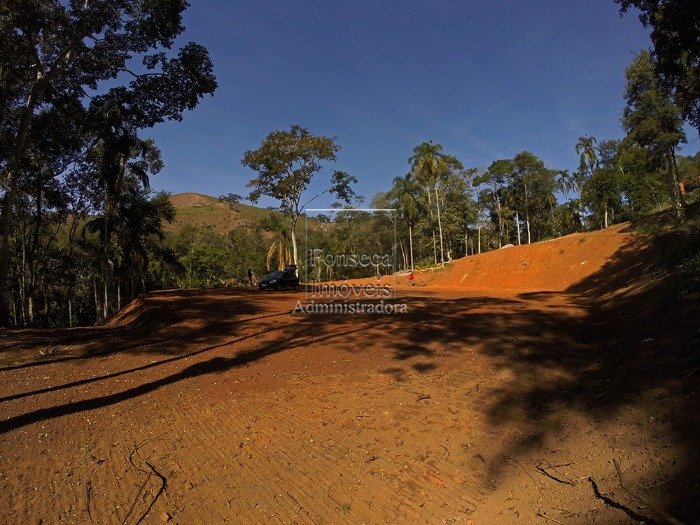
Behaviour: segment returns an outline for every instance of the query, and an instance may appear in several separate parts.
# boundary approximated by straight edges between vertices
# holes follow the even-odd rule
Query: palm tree
[[[266,257],[266,267],[268,272],[271,271],[276,255],[278,270],[283,270],[285,266],[292,263],[293,259],[290,249],[289,228],[284,222],[281,216],[272,213],[260,220],[260,228],[273,234],[273,240],[269,246]]]
[[[121,280],[125,288],[127,302],[133,300],[138,293],[145,293],[145,278],[148,268],[151,254],[163,254],[162,246],[165,236],[163,229],[163,223],[172,221],[175,215],[174,209],[165,195],[159,195],[153,198],[149,198],[149,190],[139,187],[139,181],[131,176],[120,201],[118,213],[118,223],[115,231],[118,242],[118,249],[121,253],[119,257],[121,264],[117,268],[117,291],[120,296]]]
[[[94,221],[90,229],[94,231],[97,224],[101,227],[103,278],[102,303],[103,307],[102,318],[107,319],[109,312],[108,288],[114,263],[110,259],[111,240],[112,232],[117,222],[120,200],[123,196],[124,188],[132,181],[141,184],[146,190],[150,189],[149,174],[154,174],[160,171],[163,165],[160,151],[152,139],[140,139],[133,128],[123,123],[118,119],[119,113],[115,112],[116,116],[114,121],[108,119],[100,134],[100,139],[87,157],[96,169],[96,175],[104,192],[103,217],[98,221]]]
[[[396,200],[408,227],[409,239],[409,249],[410,267],[413,272],[414,268],[413,241],[413,228],[416,222],[419,211],[419,207],[417,198],[418,186],[408,173],[405,177],[396,177],[393,182],[393,187],[389,194]]]
[[[572,175],[571,180],[572,185],[578,194],[578,210],[579,216],[583,216],[583,207],[581,195],[583,186],[588,178],[592,177],[595,170],[598,166],[598,158],[596,144],[596,137],[585,135],[578,139],[575,150],[579,156],[580,162],[578,172]]]
[[[580,163],[581,171],[584,171],[587,167],[589,175],[591,175],[598,165],[598,157],[596,149],[596,137],[585,135],[578,138],[578,141],[575,147],[576,152],[580,157]]]
[[[445,262],[444,255],[444,246],[441,217],[440,198],[438,191],[439,180],[452,170],[457,169],[463,169],[462,165],[456,157],[446,154],[442,152],[443,148],[442,144],[435,144],[431,141],[422,143],[414,148],[413,155],[409,160],[412,167],[412,173],[416,179],[427,187],[429,200],[429,206],[432,205],[430,192],[434,190],[440,245],[441,263],[443,266]]]

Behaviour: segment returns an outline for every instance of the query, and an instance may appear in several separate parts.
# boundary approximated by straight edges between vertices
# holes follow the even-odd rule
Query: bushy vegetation
[[[185,30],[181,20],[188,2],[144,2],[137,0],[95,0],[88,3],[36,0],[3,2],[0,13],[0,127],[0,326],[14,325],[86,323],[103,320],[146,286],[148,267],[154,256],[168,260],[160,245],[163,222],[172,218],[172,210],[164,198],[149,195],[149,178],[163,168],[159,150],[152,140],[142,137],[143,131],[163,122],[181,120],[185,111],[193,109],[203,96],[213,94],[217,86],[207,49],[193,41],[173,50],[177,37]]]
[[[244,152],[242,162],[254,171],[249,198],[254,202],[263,196],[278,200],[280,212],[266,212],[230,231],[192,225],[172,231],[165,228],[177,213],[166,195],[150,192],[149,180],[164,168],[160,152],[154,141],[143,136],[143,132],[164,121],[178,121],[204,97],[216,91],[216,81],[206,48],[191,42],[176,51],[171,48],[184,29],[181,18],[187,2],[141,2],[134,0],[94,0],[88,4],[33,0],[29,2],[10,1],[0,9],[0,198],[0,326],[68,326],[101,322],[139,294],[155,288],[224,286],[246,282],[249,267],[256,276],[294,262],[306,273],[310,262],[298,247],[299,227],[307,205],[321,194],[334,195],[343,206],[356,201],[353,175],[334,169],[324,190],[310,197],[305,192],[323,165],[336,162],[340,147],[335,138],[313,135],[301,125],[270,133],[256,150]],[[684,82],[697,76],[698,52],[692,17],[679,17],[669,2],[618,1],[623,12],[632,6],[640,7],[642,23],[653,26],[657,36],[653,52],[641,51],[626,70],[625,106],[621,115],[625,137],[600,140],[584,134],[573,147],[581,159],[573,171],[552,167],[529,150],[479,167],[467,167],[438,143],[425,141],[406,153],[410,169],[370,202],[371,207],[397,209],[396,215],[342,213],[312,219],[309,243],[335,253],[375,253],[377,246],[396,253],[399,269],[446,265],[455,258],[514,244],[534,242],[644,216],[665,209],[673,210],[679,224],[683,224],[685,206],[700,196],[700,154],[690,157],[678,156],[678,147],[685,142],[684,119],[698,126],[697,83]],[[697,224],[691,220],[674,233],[668,259],[690,274],[698,271]],[[363,276],[347,269],[341,276],[331,268],[316,266],[310,274],[316,280]],[[243,197],[232,192],[218,198],[232,210]]]

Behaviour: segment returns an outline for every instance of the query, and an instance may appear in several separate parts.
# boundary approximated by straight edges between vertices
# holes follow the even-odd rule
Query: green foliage
[[[461,162],[454,156],[444,153],[442,145],[428,141],[420,144],[414,148],[413,155],[408,159],[411,166],[411,176],[415,178],[417,182],[426,188],[428,199],[428,209],[430,213],[431,221],[434,221],[432,234],[434,239],[435,235],[434,226],[437,224],[441,264],[445,265],[445,247],[441,208],[443,198],[440,193],[441,183],[463,168]],[[435,263],[437,263],[436,247],[434,242]],[[436,213],[433,216],[433,205]],[[434,192],[434,198],[430,193]]]
[[[641,51],[625,72],[627,80],[625,93],[626,105],[623,111],[622,123],[627,135],[624,142],[628,145],[635,145],[646,149],[649,155],[647,164],[649,168],[660,170],[666,168],[668,185],[678,218],[683,218],[683,201],[679,189],[678,170],[675,151],[680,142],[685,142],[685,137],[680,109],[673,104],[670,93],[664,88],[656,74],[648,51]]]
[[[263,196],[268,196],[280,201],[282,210],[289,213],[300,213],[300,202],[302,194],[311,181],[313,175],[321,169],[323,161],[335,162],[340,148],[332,138],[311,135],[308,130],[298,125],[293,125],[289,131],[274,131],[265,138],[257,150],[245,152],[242,163],[258,173],[258,177],[250,181],[248,186],[252,188],[249,199],[255,203]]]
[[[224,234],[218,233],[210,226],[186,226],[166,237],[166,247],[173,253],[175,264],[168,265],[163,273],[161,286],[185,288],[214,287],[222,286],[226,280],[231,278],[242,283],[247,282],[247,271],[249,267],[257,277],[266,273],[265,258],[267,247],[263,242],[265,229],[245,227],[236,229]]]
[[[162,199],[148,200],[148,178],[162,169],[160,154],[153,141],[139,137],[139,131],[169,120],[180,121],[184,111],[193,109],[202,97],[215,91],[216,81],[206,48],[191,41],[178,50],[172,47],[183,30],[182,17],[187,1],[92,0],[88,3],[41,0],[9,0],[0,7],[0,150],[0,185],[3,190],[0,218],[0,326],[8,325],[11,312],[15,324],[56,324],[87,320],[86,300],[94,310],[91,322],[105,318],[144,287],[162,233],[161,224],[170,214]],[[41,266],[46,257],[61,261],[55,269]],[[60,295],[64,301],[57,313],[54,303]],[[37,301],[42,301],[41,320],[37,314]],[[160,252],[157,256],[164,260],[168,255]],[[77,235],[79,224],[85,235]]]
[[[662,86],[656,75],[648,51],[641,51],[625,71],[627,82],[625,92],[625,98],[627,105],[623,112],[622,125],[628,133],[627,140],[644,147],[649,147],[654,155],[664,158],[669,148],[675,147],[681,142],[686,141],[682,126],[683,122],[680,111],[672,102],[669,94]]]
[[[697,34],[700,23],[700,11],[695,0],[615,0],[620,6],[620,13],[626,13],[631,6],[639,9],[639,18],[643,25],[652,29],[653,56],[655,69],[666,87],[674,96],[674,102],[682,109],[683,115],[696,128],[700,131],[700,39]]]
[[[351,185],[357,182],[356,178],[343,171],[334,171],[331,176],[330,186],[302,204],[302,198],[315,173],[320,171],[324,162],[335,162],[340,148],[332,138],[313,135],[306,129],[298,125],[292,125],[289,131],[273,131],[261,143],[259,149],[246,151],[241,163],[256,172],[258,176],[250,181],[248,186],[252,188],[249,198],[252,202],[258,202],[262,196],[270,197],[280,202],[280,208],[290,219],[291,237],[294,264],[299,264],[296,230],[299,217],[307,205],[322,194],[329,193],[347,204],[356,197]]]
[[[13,317],[18,325],[58,326],[73,324],[93,324],[100,316],[99,308],[102,295],[95,292],[103,279],[102,260],[104,252],[104,217],[87,215],[80,207],[78,195],[61,188],[63,198],[67,199],[62,210],[51,202],[40,203],[26,196],[22,200],[24,206],[18,209],[11,262],[13,270]],[[162,243],[164,236],[163,225],[173,219],[174,211],[166,196],[161,194],[151,196],[131,180],[125,189],[118,208],[111,221],[112,236],[106,250],[111,269],[109,285],[114,291],[119,287],[122,304],[151,287],[161,285],[159,269],[173,259]],[[38,205],[42,213],[42,220],[38,221]]]
[[[491,163],[487,170],[480,174],[477,174],[473,181],[474,186],[486,186],[479,194],[479,201],[490,210],[491,219],[497,227],[498,233],[498,247],[505,243],[506,235],[506,224],[511,214],[510,209],[506,207],[506,204],[511,201],[512,189],[508,186],[508,182],[514,170],[513,161],[510,159],[500,159]]]
[[[504,244],[518,242],[518,230],[524,226],[525,243],[546,239],[558,231],[557,220],[557,205],[555,193],[561,186],[561,173],[546,167],[543,161],[530,152],[524,151],[515,155],[513,159],[501,159],[493,162],[487,170],[474,178],[474,184],[480,186],[479,200],[488,210],[490,219],[498,235],[498,248]]]
[[[592,174],[598,164],[598,158],[596,148],[596,141],[595,137],[585,135],[580,137],[575,147],[576,153],[580,155],[580,159],[579,172],[584,173],[587,169],[589,174]]]
[[[619,171],[613,167],[607,166],[594,171],[593,175],[584,184],[581,197],[583,202],[593,210],[593,216],[594,224],[599,227],[607,227],[610,219],[610,214],[620,209],[621,205],[620,201],[622,188]]]
[[[697,217],[679,224],[674,224],[667,221],[655,221],[647,226],[646,231],[654,234],[653,241],[659,250],[661,266],[664,272],[674,274],[678,284],[672,289],[675,296],[687,296],[700,294],[700,218]]]
[[[220,202],[225,202],[233,209],[234,205],[239,203],[244,198],[240,194],[234,193],[228,193],[230,194],[222,195],[218,198]]]

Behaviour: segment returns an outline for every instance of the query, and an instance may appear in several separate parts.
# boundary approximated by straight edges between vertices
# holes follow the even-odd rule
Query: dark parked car
[[[269,274],[262,279],[259,284],[259,290],[268,290],[272,289],[277,290],[281,290],[285,288],[297,289],[299,285],[299,280],[293,271],[276,271]]]

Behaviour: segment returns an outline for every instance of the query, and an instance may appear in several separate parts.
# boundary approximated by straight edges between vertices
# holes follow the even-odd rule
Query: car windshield
[[[283,272],[279,271],[275,272],[273,272],[268,275],[267,278],[273,279],[274,278],[278,279],[283,277]]]

